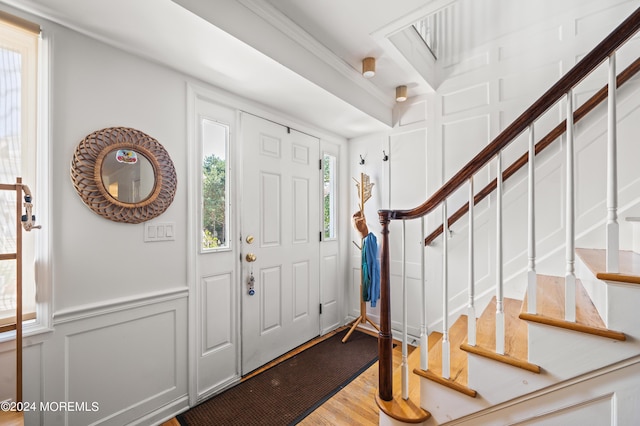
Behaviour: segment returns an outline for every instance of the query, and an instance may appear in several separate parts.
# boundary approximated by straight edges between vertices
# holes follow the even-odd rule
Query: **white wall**
[[[26,339],[25,396],[26,401],[85,401],[99,403],[99,411],[29,413],[28,422],[50,424],[87,424],[98,421],[108,424],[125,424],[157,411],[148,421],[164,414],[159,408],[171,412],[186,403],[187,378],[186,185],[186,119],[185,80],[183,76],[53,24],[45,23],[44,36],[50,39],[51,103],[50,107],[51,141],[50,175],[52,208],[51,226],[52,244],[53,332]],[[158,220],[175,223],[175,241],[148,243],[143,242],[143,224],[136,225],[111,222],[97,215],[84,205],[71,184],[69,174],[70,159],[79,141],[92,131],[111,126],[133,127],[154,137],[166,148],[177,171],[178,188],[173,203]],[[34,364],[41,368],[39,377],[31,374]]]
[[[465,55],[442,58],[442,73],[448,77],[432,96],[410,99],[396,108],[396,125],[391,132],[359,138],[350,142],[352,176],[364,169],[376,179],[377,185],[390,195],[375,199],[366,207],[373,212],[381,208],[402,209],[416,207],[453,175],[635,9],[635,2],[622,0],[607,2],[573,2],[573,7],[561,10],[533,8],[530,26],[523,28],[505,28],[483,43],[471,43],[463,49]],[[606,110],[604,106],[576,126],[576,176],[579,181],[576,198],[578,247],[603,247],[605,227],[597,227],[606,217],[605,196]],[[538,273],[564,275],[564,142],[557,141],[538,157],[536,176]],[[634,136],[639,130],[640,111],[636,100],[640,82],[637,76],[619,91],[618,121],[621,242],[624,248],[631,244],[623,218],[640,209],[640,183],[634,159],[640,155]],[[523,297],[527,262],[526,191],[526,168],[505,182],[504,209],[504,258],[505,296]],[[495,239],[495,194],[476,206],[475,256],[476,302],[478,315],[494,293],[496,270],[493,243]],[[449,241],[449,297],[450,321],[455,320],[467,302],[468,267],[467,216],[452,227],[452,237]],[[420,286],[419,223],[407,223],[407,269],[409,334],[417,338],[420,324]],[[441,330],[442,304],[442,257],[440,236],[427,250],[427,314],[430,330]],[[401,322],[401,224],[392,222],[390,227],[392,328],[399,331]],[[607,70],[603,67],[574,90],[574,104],[576,108],[607,82]],[[536,123],[537,141],[564,118],[564,101]],[[637,37],[618,53],[618,73],[637,58],[640,51],[640,41]],[[518,138],[503,154],[503,167],[508,166],[527,150],[527,135]],[[496,177],[495,160],[475,177],[476,193]],[[450,200],[448,207],[450,215],[467,201],[468,190],[465,184]],[[441,224],[441,211],[438,207],[427,219],[426,235]],[[359,284],[359,257],[352,253],[352,290]],[[373,152],[372,160],[363,166],[357,165],[358,153]],[[384,148],[390,155],[390,162],[383,164],[380,160]],[[471,2],[460,2],[458,9],[472,7]],[[351,314],[355,315],[355,302],[351,300]],[[352,200],[358,196],[352,189]]]
[[[169,418],[188,407],[190,360],[188,336],[188,311],[189,301],[187,223],[189,216],[188,206],[187,86],[191,78],[50,22],[30,17],[42,25],[44,35],[50,44],[50,172],[52,284],[52,328],[50,332],[25,336],[24,365],[24,400],[37,403],[67,401],[87,404],[92,409],[73,412],[66,410],[38,411],[26,413],[26,424],[60,425],[65,424],[153,424]],[[133,127],[157,139],[171,155],[177,174],[177,191],[172,205],[154,222],[175,222],[175,241],[147,243],[143,241],[143,224],[123,224],[104,219],[86,207],[74,189],[69,175],[71,158],[78,143],[89,133],[111,126]],[[319,137],[337,153],[342,178],[346,179],[345,140],[330,133],[310,127],[270,111],[269,119],[280,120]],[[13,374],[15,363],[11,343],[0,344],[1,381],[0,399],[13,397]],[[338,259],[331,289],[322,296],[337,301],[337,308],[326,322],[327,327],[339,325],[344,319],[341,290],[344,282],[344,264]],[[219,88],[209,88],[244,109],[261,113],[266,111]],[[329,252],[347,251],[343,238]],[[348,221],[341,214],[340,230],[348,229]],[[339,206],[345,210],[347,196],[342,196]]]

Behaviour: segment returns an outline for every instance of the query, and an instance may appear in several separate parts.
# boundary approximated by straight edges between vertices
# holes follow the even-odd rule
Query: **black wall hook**
[[[384,150],[383,151],[383,161],[388,161],[389,158],[388,155],[387,156]]]
[[[360,156],[360,160],[359,164],[362,165],[366,164],[365,163],[365,161],[363,157],[362,156],[361,154]]]

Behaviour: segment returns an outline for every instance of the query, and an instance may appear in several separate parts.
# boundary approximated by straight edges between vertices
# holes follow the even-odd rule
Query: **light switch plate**
[[[175,222],[169,222],[155,223],[149,222],[144,224],[144,242],[175,241]]]

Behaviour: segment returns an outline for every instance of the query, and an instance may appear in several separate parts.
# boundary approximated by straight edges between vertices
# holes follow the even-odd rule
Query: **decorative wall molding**
[[[61,418],[56,412],[43,412],[44,424],[79,424],[145,424],[145,419],[161,419],[187,407],[187,337],[185,332],[187,325],[187,298],[181,297],[182,291],[162,298],[151,299],[157,303],[138,303],[119,305],[116,309],[97,311],[57,324],[53,338],[45,341],[42,363],[43,376],[40,383],[33,386],[40,389],[42,401],[75,401],[98,405],[99,409],[65,413]]]
[[[187,287],[177,287],[172,289],[133,296],[132,297],[109,300],[99,303],[87,304],[55,312],[53,316],[53,320],[54,326],[66,323],[73,322],[117,312],[138,308],[167,301],[187,298],[189,292]]]

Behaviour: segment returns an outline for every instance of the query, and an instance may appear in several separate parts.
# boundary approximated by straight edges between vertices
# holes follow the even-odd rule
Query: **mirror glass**
[[[118,149],[110,152],[105,156],[102,163],[101,172],[102,182],[106,191],[115,199],[123,203],[129,203],[133,204],[141,202],[145,200],[153,193],[155,185],[155,179],[153,167],[151,163],[145,156],[134,150],[124,149]]]

